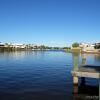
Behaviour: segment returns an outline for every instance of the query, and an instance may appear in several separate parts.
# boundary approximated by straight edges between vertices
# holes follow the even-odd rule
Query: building
[[[95,49],[100,49],[100,43],[95,43]]]
[[[20,48],[23,49],[27,46],[26,45],[22,44],[12,44],[12,47],[16,48]]]
[[[82,43],[78,46],[82,49],[83,52],[90,52],[95,50],[94,46],[95,48],[95,45],[93,44]]]
[[[0,48],[5,47],[5,45],[4,44],[0,42]]]

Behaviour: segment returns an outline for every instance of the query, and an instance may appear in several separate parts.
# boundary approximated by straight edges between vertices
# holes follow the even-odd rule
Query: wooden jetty
[[[99,90],[98,88],[99,92],[98,95],[99,93],[99,100],[100,100],[100,70],[100,66],[92,65],[87,65],[86,62],[86,58],[82,58],[82,63],[83,64],[79,65],[79,57],[74,55],[73,58],[74,56],[74,61],[73,59],[74,63],[73,61],[74,65],[73,70],[71,71],[73,78],[74,89],[74,93],[77,94],[78,92],[78,86],[79,88],[78,83],[79,82],[78,79],[81,78],[81,86],[84,85],[82,86],[86,85],[85,82],[86,84],[85,78],[91,78],[98,79],[99,81]]]
[[[71,71],[73,78],[75,79],[73,80],[74,84],[78,84],[78,77],[80,77],[83,78],[82,80],[82,82],[85,82],[84,78],[96,78],[96,79],[99,79],[100,78],[100,66],[93,66],[93,65],[81,65],[79,68]],[[83,80],[84,80],[84,81]]]

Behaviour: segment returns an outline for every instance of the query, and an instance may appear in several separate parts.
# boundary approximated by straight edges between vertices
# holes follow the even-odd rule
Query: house
[[[95,45],[93,44],[82,43],[78,46],[82,49],[83,52],[90,52],[95,50],[94,46],[95,48]]]
[[[2,43],[0,43],[0,48],[4,47],[6,46]]]
[[[22,44],[13,44],[11,45],[15,48],[19,48],[23,49],[27,46],[26,45]]]
[[[95,43],[95,49],[100,49],[100,43]]]

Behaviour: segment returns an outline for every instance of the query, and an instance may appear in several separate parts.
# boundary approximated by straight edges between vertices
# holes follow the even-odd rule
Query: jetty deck
[[[96,78],[96,79],[100,78],[100,66],[88,65],[80,65],[82,66],[78,67],[78,69],[73,69],[71,72],[73,76],[78,77],[92,78]]]

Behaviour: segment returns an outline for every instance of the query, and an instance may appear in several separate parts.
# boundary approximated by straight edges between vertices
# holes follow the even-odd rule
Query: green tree
[[[79,47],[79,43],[76,42],[72,44],[72,47]]]
[[[95,44],[94,48],[96,49],[100,49],[100,43],[96,43],[98,44]]]

